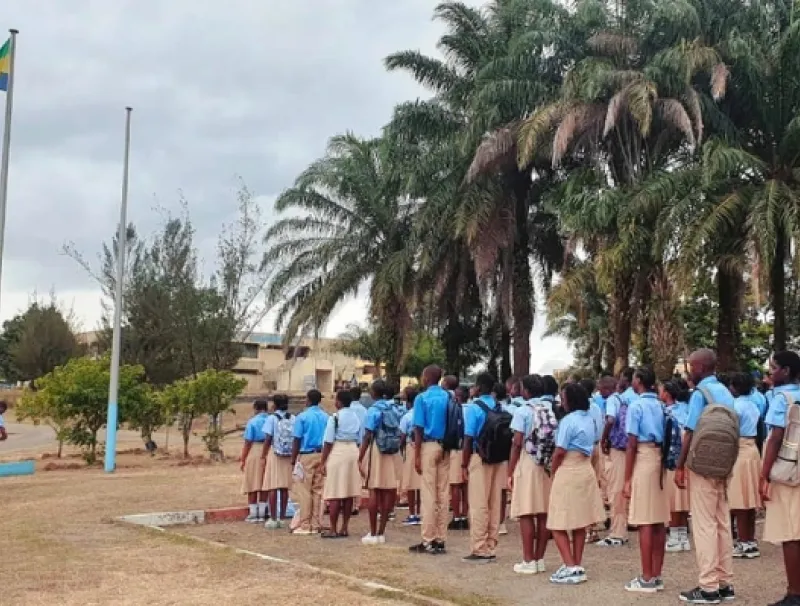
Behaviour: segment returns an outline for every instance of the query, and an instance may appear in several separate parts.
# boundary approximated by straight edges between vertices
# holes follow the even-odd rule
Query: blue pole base
[[[107,415],[107,425],[104,466],[105,472],[110,473],[115,471],[116,465],[116,448],[117,436],[118,414],[118,406],[116,402],[109,401]]]

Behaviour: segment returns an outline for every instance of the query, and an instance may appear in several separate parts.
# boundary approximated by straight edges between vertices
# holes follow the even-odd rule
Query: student
[[[7,440],[8,436],[6,429],[5,424],[3,417],[7,410],[7,403],[4,401],[0,401],[0,441],[4,441]]]
[[[450,451],[449,485],[450,489],[450,507],[452,511],[452,519],[448,526],[448,530],[469,530],[469,512],[468,483],[464,481],[464,476],[461,469],[462,449]],[[458,385],[454,391],[456,400],[463,408],[470,400],[469,388]]]
[[[512,415],[517,408],[517,404],[513,404],[509,393],[506,386],[510,384],[513,386],[513,382],[510,378],[505,385],[501,383],[496,383],[491,394],[497,404],[506,412]],[[499,535],[503,536],[509,534],[505,523],[506,517],[506,510],[508,502],[508,491],[504,480],[501,496]]]
[[[651,368],[641,367],[635,371],[632,386],[639,398],[630,405],[626,417],[626,430],[628,434],[625,471],[624,497],[631,501],[629,517],[630,524],[638,527],[642,574],[627,583],[624,588],[629,592],[652,593],[663,590],[662,573],[666,539],[666,524],[670,520],[668,494],[663,484],[661,446],[664,440],[665,421],[662,406],[655,391],[656,377]]]
[[[689,470],[688,481],[697,563],[700,571],[698,588],[680,594],[681,601],[698,604],[718,603],[735,599],[732,564],[733,539],[731,531],[730,512],[726,495],[726,481],[704,477]],[[707,390],[716,404],[733,408],[733,398],[727,388],[718,381],[715,375],[716,365],[716,355],[712,350],[702,349],[690,354],[689,363],[691,381],[696,387],[690,398],[688,415],[682,449],[675,473],[675,483],[680,488],[687,488],[686,462],[693,437],[701,415],[708,403],[701,389]]]
[[[613,376],[605,375],[599,379],[597,386],[597,391],[593,397],[594,401],[600,408],[602,412],[603,424],[603,432],[605,428],[607,401],[616,391],[617,385],[616,379]],[[606,474],[607,458],[602,448],[602,436],[601,434],[600,455],[600,484],[604,505],[607,511],[609,511],[608,485]]]
[[[429,366],[423,371],[422,382],[424,391],[415,400],[413,421],[415,429],[415,470],[421,475],[422,523],[421,528],[422,542],[409,548],[410,552],[436,555],[445,553],[448,509],[447,504],[448,498],[450,455],[442,446],[441,442],[445,436],[449,396],[448,392],[439,386],[442,376],[442,370],[437,366]]]
[[[363,437],[364,425],[367,409],[361,401],[362,395],[362,390],[360,386],[357,385],[350,388],[351,400],[350,410],[358,416],[361,427],[361,434],[359,441],[359,445]],[[359,513],[360,503],[361,499],[360,496],[354,500],[353,515],[358,515]]]
[[[292,466],[291,455],[294,441],[293,430],[294,419],[288,412],[289,400],[288,396],[280,394],[273,397],[273,414],[268,415],[264,423],[263,429],[265,437],[261,458],[265,461],[265,467],[263,489],[267,494],[269,503],[269,518],[266,522],[265,528],[273,530],[285,527],[282,522],[286,517],[289,489],[292,485]]]
[[[415,387],[408,386],[404,391],[404,398],[407,411],[400,420],[401,440],[401,453],[403,461],[401,484],[401,490],[405,492],[407,496],[409,515],[403,523],[406,526],[421,526],[421,519],[419,510],[421,478],[414,468],[413,417],[413,406],[418,393]]]
[[[244,442],[240,458],[240,469],[243,473],[242,493],[248,496],[249,514],[245,521],[249,523],[261,523],[265,522],[267,504],[263,484],[266,461],[262,458],[258,452],[252,452],[253,444],[263,444],[265,440],[263,429],[267,415],[267,400],[256,400],[253,405],[254,414],[247,422],[243,436]]]
[[[760,551],[755,537],[756,511],[763,506],[759,493],[759,480],[761,468],[761,459],[756,443],[757,430],[760,414],[757,404],[750,395],[753,389],[753,377],[748,373],[741,372],[730,375],[730,391],[734,398],[734,408],[739,418],[740,430],[739,454],[727,487],[728,504],[736,523],[737,539],[732,556],[739,559],[752,559],[760,556]]]
[[[325,478],[323,496],[328,505],[330,521],[330,529],[322,533],[321,537],[327,539],[349,537],[349,523],[353,508],[353,501],[361,496],[361,478],[358,466],[359,451],[357,446],[361,438],[362,430],[358,415],[350,409],[352,398],[350,391],[338,391],[335,402],[337,412],[328,418],[324,438],[324,445],[320,464]],[[337,522],[342,514],[342,525],[340,530]]]
[[[359,455],[359,464],[365,487],[370,491],[369,514],[370,532],[362,538],[362,543],[366,545],[385,544],[385,530],[396,499],[398,482],[396,461],[400,451],[390,454],[381,452],[377,442],[378,432],[387,419],[383,417],[397,417],[398,427],[400,418],[397,412],[393,399],[385,399],[389,389],[383,380],[376,380],[371,387],[370,394],[374,401],[373,405],[368,409],[364,427],[365,431]]]
[[[516,376],[511,376],[505,383],[505,388],[508,398],[508,405],[515,408],[521,406],[524,402],[521,391],[522,387],[520,378]]]
[[[558,383],[552,375],[545,375],[542,377],[543,387],[543,394],[539,400],[541,405],[548,407],[556,414],[557,419],[560,419],[565,414],[561,406],[558,406],[556,402],[556,396],[558,395],[559,389]]]
[[[486,373],[478,375],[476,382],[479,392],[478,398],[464,408],[464,441],[461,465],[465,480],[469,482],[470,518],[470,540],[471,552],[461,560],[470,563],[490,563],[495,561],[501,516],[503,487],[507,481],[507,462],[489,464],[484,462],[478,452],[478,440],[487,418],[487,410],[501,410],[500,405],[492,395],[498,388],[493,377]]]
[[[602,436],[605,422],[603,410],[592,395],[590,395],[589,402],[589,412],[594,421],[596,430],[595,439],[595,445],[591,459],[592,466],[598,479],[598,482],[601,489],[601,495],[603,494],[602,477],[603,475],[602,470],[604,466],[600,447],[600,443]],[[587,543],[595,543],[600,540],[598,533],[601,525],[599,523],[597,526],[587,529]],[[595,382],[589,378],[578,381],[588,394],[593,394],[596,386]]]
[[[552,533],[562,559],[563,564],[549,579],[556,584],[575,584],[586,582],[586,573],[582,563],[587,528],[603,520],[604,514],[601,496],[596,476],[591,465],[595,431],[594,421],[588,412],[589,396],[581,385],[574,383],[565,386],[561,396],[561,403],[566,414],[559,423],[556,439],[556,447],[552,461],[552,482],[548,510],[547,526]]]
[[[766,504],[766,516],[763,539],[776,544],[781,544],[787,580],[787,593],[785,597],[770,606],[800,606],[800,514],[800,486],[794,487],[774,482],[770,484],[770,476],[782,444],[787,423],[787,416],[789,404],[788,397],[795,403],[791,406],[797,406],[800,401],[800,357],[794,352],[785,351],[775,353],[770,361],[771,376],[774,392],[767,414],[766,422],[771,431],[765,450],[760,483],[761,495]]]
[[[299,515],[298,525],[292,534],[301,535],[319,534],[321,527],[322,495],[325,480],[321,466],[323,440],[329,416],[320,407],[323,395],[314,388],[307,393],[307,408],[296,417],[293,428],[293,444],[291,464],[293,472],[293,499],[299,506]]]
[[[669,537],[666,544],[666,552],[675,552],[690,551],[691,547],[688,535],[688,526],[690,506],[688,489],[682,489],[677,487],[674,482],[675,470],[668,470],[664,479],[665,487],[669,496],[670,510],[670,518]],[[659,397],[667,408],[667,412],[678,425],[682,434],[685,428],[688,415],[689,388],[687,383],[681,379],[673,379],[662,384],[659,391]],[[669,439],[668,435],[665,439]]]
[[[543,391],[543,382],[539,375],[532,375],[522,379],[522,392],[523,404],[514,412],[511,428],[514,434],[511,456],[508,469],[508,486],[512,493],[510,516],[519,520],[523,557],[522,562],[514,565],[514,572],[520,574],[534,574],[546,572],[544,556],[549,538],[547,527],[547,514],[551,483],[550,478],[545,468],[534,461],[534,452],[527,452],[526,443],[540,426],[542,415],[553,414],[538,403]]]

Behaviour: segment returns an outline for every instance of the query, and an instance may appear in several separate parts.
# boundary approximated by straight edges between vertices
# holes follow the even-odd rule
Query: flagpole
[[[105,457],[105,472],[110,473],[114,471],[116,466],[116,447],[118,416],[119,373],[121,349],[121,313],[123,298],[124,267],[127,235],[127,213],[131,122],[132,107],[126,107],[125,145],[120,216],[117,238],[117,260],[115,294],[115,304],[109,389],[107,416],[107,429]]]
[[[7,200],[10,145],[11,135],[11,127],[13,107],[13,95],[15,76],[16,36],[19,32],[15,29],[10,29],[9,69],[6,96],[5,116],[2,147],[2,162],[0,166],[0,285],[2,281],[2,267]]]

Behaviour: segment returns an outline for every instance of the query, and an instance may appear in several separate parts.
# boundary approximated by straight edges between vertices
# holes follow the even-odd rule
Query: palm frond
[[[513,166],[516,153],[516,141],[519,128],[515,123],[498,129],[486,135],[481,142],[476,151],[472,163],[467,172],[465,179],[465,183],[471,183],[479,176],[494,172],[503,167]]]

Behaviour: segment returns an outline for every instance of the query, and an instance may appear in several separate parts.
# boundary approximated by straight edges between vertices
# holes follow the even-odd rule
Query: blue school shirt
[[[665,419],[663,406],[655,393],[649,392],[643,394],[629,406],[626,417],[626,429],[628,434],[636,436],[639,442],[660,444],[664,442]]]
[[[477,439],[481,432],[485,423],[487,415],[478,403],[481,402],[490,409],[498,409],[497,403],[493,397],[489,395],[483,395],[476,400],[464,407],[464,436],[473,438],[473,451],[477,452]]]
[[[300,439],[300,454],[306,454],[321,451],[325,432],[328,420],[328,415],[318,405],[308,407],[296,417],[293,428],[293,437]]]
[[[409,436],[413,430],[413,407],[405,413],[402,417],[400,421],[399,427],[401,432],[407,436]]]
[[[366,416],[367,412],[367,408],[362,404],[358,401],[353,401],[350,406],[349,409],[357,415],[362,426],[363,426]]]
[[[708,403],[700,390],[700,387],[707,389],[717,405],[723,405],[733,408],[733,397],[727,388],[714,376],[710,376],[700,381],[696,389],[692,392],[689,402],[689,413],[686,425],[686,430],[695,431],[697,424],[704,409]]]
[[[590,399],[589,413],[593,420],[595,425],[595,443],[599,443],[601,439],[605,423],[604,420],[604,415],[602,409],[595,401]]]
[[[682,431],[685,426],[688,418],[689,408],[688,402],[677,402],[668,408],[669,412],[678,424]]]
[[[260,412],[249,419],[246,425],[244,433],[244,440],[248,442],[264,442],[265,438],[264,428],[265,422],[268,416],[267,412]]]
[[[769,406],[765,421],[768,426],[773,427],[785,428],[786,424],[786,415],[788,407],[788,402],[784,394],[789,393],[793,398],[794,402],[800,402],[800,385],[796,384],[789,384],[773,388],[773,396]]]
[[[273,439],[277,426],[277,421],[285,418],[289,413],[286,411],[278,410],[265,418],[262,430],[265,436]]]
[[[518,407],[513,413],[512,420],[510,424],[510,429],[521,434],[526,438],[531,435],[533,428],[535,413],[535,408],[538,403],[536,399],[526,401],[523,400],[523,404]]]
[[[757,407],[762,418],[766,415],[767,405],[767,400],[765,396],[760,392],[756,389],[754,387],[748,397],[752,400]]]
[[[423,428],[423,441],[441,441],[444,437],[446,426],[448,403],[451,397],[449,393],[438,385],[432,385],[416,397],[413,409],[414,413],[413,420],[414,427]]]
[[[598,405],[601,410],[604,418],[606,415],[606,399],[599,392],[595,392],[591,397],[594,402]]]
[[[739,418],[740,436],[744,438],[754,438],[757,434],[758,421],[760,417],[760,412],[753,399],[748,395],[736,397],[734,400],[734,408]]]
[[[360,443],[362,431],[361,423],[356,412],[347,407],[341,409],[336,413],[328,418],[325,431],[324,438],[324,443],[345,442],[349,442]]]
[[[568,451],[577,451],[587,456],[591,456],[594,448],[594,444],[595,428],[594,421],[588,411],[573,411],[565,416],[560,422],[556,436],[556,446],[564,449]]]
[[[606,400],[605,405],[605,411],[606,417],[611,417],[615,419],[618,413],[619,408],[622,403],[626,403],[629,407],[633,400],[630,400],[624,395],[628,392],[624,392],[620,393],[611,394]]]

